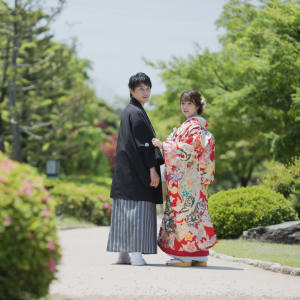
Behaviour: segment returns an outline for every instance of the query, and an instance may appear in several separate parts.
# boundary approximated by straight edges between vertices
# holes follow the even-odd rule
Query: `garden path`
[[[242,300],[255,299],[300,299],[300,277],[286,275],[267,271],[244,264],[231,262],[211,257],[207,268],[195,267],[185,268],[164,266],[167,256],[159,250],[159,254],[145,256],[148,266],[115,265],[116,254],[106,252],[106,244],[110,227],[95,227],[82,229],[64,230],[59,232],[63,253],[62,263],[59,267],[58,280],[53,283],[50,289],[50,295],[63,295],[73,300],[97,300],[103,299],[107,300],[114,299],[118,300],[151,299],[170,299],[174,300],[188,298],[189,300],[200,299],[214,300],[219,299],[225,300],[230,299]]]

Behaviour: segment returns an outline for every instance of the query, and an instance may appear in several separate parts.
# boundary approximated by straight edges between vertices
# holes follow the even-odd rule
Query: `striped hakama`
[[[150,202],[144,201],[125,200],[119,199],[113,199],[110,230],[107,247],[107,251],[114,252],[141,252],[144,254],[157,254],[157,226],[156,205]]]

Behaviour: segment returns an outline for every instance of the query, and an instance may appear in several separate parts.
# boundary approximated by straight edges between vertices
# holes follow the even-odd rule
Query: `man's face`
[[[138,85],[134,90],[130,89],[130,93],[131,93],[133,97],[141,103],[141,105],[143,105],[149,100],[151,93],[151,88],[148,86],[142,83],[143,84]]]

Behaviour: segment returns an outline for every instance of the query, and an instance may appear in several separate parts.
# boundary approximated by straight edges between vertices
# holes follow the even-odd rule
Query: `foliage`
[[[297,220],[297,214],[293,208],[291,202],[285,199],[282,195],[263,186],[252,186],[254,187],[240,188],[219,192],[209,197],[209,209],[216,233],[219,238],[236,238],[240,236],[244,230],[259,226],[264,226],[276,224],[286,221]]]
[[[116,152],[117,145],[117,141],[118,137],[117,134],[112,134],[114,135],[109,135],[102,144],[101,146],[104,151],[105,154],[109,161],[110,165],[112,169],[114,168]]]
[[[284,195],[285,198],[291,199],[292,202],[300,217],[300,156],[292,160],[290,164],[286,165],[279,163],[272,162],[269,166],[269,172],[263,179],[263,184],[268,187]]]
[[[65,180],[55,179],[49,179],[47,183],[51,196],[55,202],[56,213],[58,216],[65,215],[88,221],[98,225],[110,225],[111,201],[109,197],[109,183],[105,183],[100,185],[90,182],[91,183],[81,184],[70,179],[70,183],[66,178]],[[76,179],[80,182],[80,179]],[[96,182],[100,182],[97,179]]]
[[[60,251],[56,229],[56,222],[52,200],[44,187],[43,182],[34,169],[26,165],[16,163],[10,160],[0,152],[0,265],[0,299],[24,299],[27,297],[40,297],[47,294],[49,285],[55,277],[56,266],[60,259]]]
[[[255,5],[245,0],[231,0],[225,5],[222,14],[217,22],[218,27],[224,29],[224,34],[219,38],[223,48],[218,52],[212,53],[197,46],[196,53],[186,58],[175,57],[170,61],[153,63],[146,60],[148,64],[160,70],[162,78],[167,88],[166,92],[155,99],[156,107],[151,113],[152,119],[162,133],[160,137],[165,138],[173,127],[177,127],[184,119],[180,112],[178,101],[181,93],[188,89],[196,89],[206,98],[208,103],[204,116],[210,124],[209,130],[213,133],[216,139],[216,182],[221,181],[224,173],[231,173],[233,178],[232,185],[246,186],[250,183],[254,172],[264,161],[274,159],[287,163],[293,156],[300,154],[299,134],[300,130],[299,120],[300,96],[300,58],[299,54],[300,46],[300,7],[296,1],[267,0]]]
[[[118,125],[119,119],[111,107],[110,107],[102,100],[96,97],[92,91],[89,91],[91,101],[86,105],[78,119],[78,122],[72,123],[70,128],[72,128],[68,136],[55,141],[54,140],[52,149],[58,149],[57,154],[61,161],[64,174],[73,174],[78,173],[83,174],[109,174],[111,169],[109,164],[110,160],[107,158],[106,153],[102,146],[104,141],[116,132]],[[102,122],[105,126],[99,126]],[[66,146],[66,140],[68,141]]]
[[[263,184],[273,190],[280,193],[286,198],[288,198],[292,192],[292,183],[293,179],[291,175],[285,165],[282,164],[277,162],[273,162],[269,163],[268,168],[269,173],[265,176],[263,180]]]
[[[17,160],[26,162],[41,169],[45,167],[45,162],[49,157],[61,160],[62,171],[66,173],[81,172],[94,174],[109,170],[108,162],[100,146],[106,135],[115,133],[117,129],[119,118],[112,108],[96,96],[94,92],[89,86],[89,78],[88,73],[91,68],[90,61],[78,58],[76,44],[66,45],[54,41],[50,26],[54,16],[51,12],[45,13],[46,5],[32,0],[25,1],[20,0],[15,2],[15,6],[9,6],[6,1],[0,1],[0,46],[4,51],[0,59],[0,149]],[[97,126],[99,119],[107,123],[107,128],[102,129]]]

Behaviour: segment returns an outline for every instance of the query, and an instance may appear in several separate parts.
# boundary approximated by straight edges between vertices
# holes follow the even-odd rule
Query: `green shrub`
[[[251,186],[253,187],[240,188],[219,192],[213,195],[209,199],[209,210],[218,238],[236,238],[240,236],[243,231],[258,226],[265,226],[298,219],[297,218],[297,214],[292,206],[291,202],[285,199],[282,195],[263,186]]]
[[[44,187],[42,178],[39,177],[34,169],[24,164],[19,164],[10,160],[0,152],[0,267],[0,299],[23,299],[40,297],[47,294],[49,285],[55,277],[56,266],[60,258],[60,249],[57,242],[56,223],[53,204],[48,192]]]
[[[263,184],[273,190],[280,193],[286,198],[288,198],[292,192],[292,183],[293,179],[286,166],[278,162],[270,162],[267,166],[268,173],[264,176],[263,180]]]
[[[53,186],[49,190],[52,196],[55,200],[56,215],[68,215],[100,225],[110,225],[111,205],[111,201],[107,195],[109,190],[95,184],[81,185],[83,186],[74,183],[70,183],[58,179],[54,180],[47,180],[48,184]]]
[[[299,216],[300,216],[300,157],[296,157],[292,159],[290,164],[284,165],[280,163],[274,162],[269,163],[268,167],[269,171],[267,175],[263,179],[263,184],[268,187],[284,195],[284,197],[292,201],[293,205]]]

